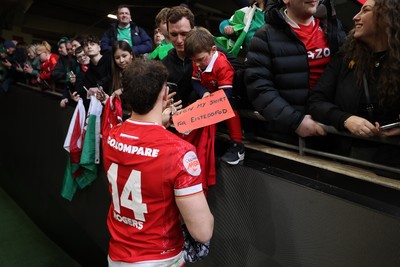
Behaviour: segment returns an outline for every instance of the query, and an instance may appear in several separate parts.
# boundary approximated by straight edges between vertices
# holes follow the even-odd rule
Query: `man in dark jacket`
[[[104,90],[107,94],[111,94],[111,65],[113,59],[111,53],[104,53],[103,56],[100,52],[100,43],[98,38],[94,35],[87,35],[83,41],[82,46],[85,53],[90,59],[90,63],[84,77],[83,82],[76,85],[76,89],[78,93],[83,100],[86,110],[89,106],[90,100],[89,96],[96,94],[100,90]]]
[[[142,55],[151,52],[153,47],[152,38],[146,33],[144,29],[138,26],[131,21],[131,16],[129,8],[124,5],[120,5],[117,10],[117,16],[118,22],[111,24],[109,29],[104,33],[100,43],[102,54],[106,52],[111,52],[113,43],[118,40],[124,40],[128,42],[131,46],[134,54],[136,56]]]
[[[6,93],[7,93],[11,84],[20,80],[24,80],[23,69],[23,65],[27,58],[26,54],[25,49],[21,48],[17,48],[16,44],[11,40],[6,40],[4,43],[4,47],[7,52],[7,57],[0,59],[2,60],[2,64],[7,71],[5,76],[1,85],[1,89]]]
[[[183,108],[200,98],[193,89],[192,80],[193,67],[192,62],[186,55],[184,47],[186,36],[194,27],[194,15],[188,8],[181,6],[176,6],[171,8],[167,15],[167,25],[171,43],[175,46],[161,62],[167,67],[169,74],[168,81],[177,84],[176,90],[177,94],[174,98],[175,101],[182,100]],[[198,153],[204,155],[214,154],[213,147],[210,143],[213,143],[214,133],[212,137],[200,134],[195,134],[203,130],[192,131],[191,134],[183,138],[195,145]],[[215,165],[214,158],[200,156],[200,160],[203,170],[213,170],[205,173],[207,178],[203,180],[203,187],[205,188],[215,183]],[[229,154],[240,158],[239,153],[244,155],[244,147],[242,143],[232,143],[229,149],[222,157],[223,160],[228,158],[232,159]],[[235,70],[240,69],[242,65],[235,57],[227,53],[227,58]],[[200,138],[209,139],[204,141],[199,141]],[[197,139],[196,135],[202,137]],[[230,161],[236,161],[235,159]]]
[[[183,6],[176,6],[171,8],[167,15],[167,24],[170,38],[174,48],[170,50],[167,56],[161,61],[167,68],[169,72],[168,82],[171,82],[177,84],[177,95],[173,98],[182,100],[183,107],[185,107],[200,97],[195,94],[192,84],[192,74],[193,70],[192,65],[192,61],[186,57],[184,46],[186,36],[189,31],[194,28],[194,15],[189,9]],[[243,69],[243,64],[230,54],[225,51],[219,50],[224,53],[232,66],[237,70]]]
[[[77,65],[76,59],[73,55],[72,45],[70,41],[67,37],[62,37],[57,44],[58,48],[59,56],[57,63],[51,74],[52,79],[56,82],[56,88],[63,89],[63,91],[68,91],[68,87],[71,75],[72,75],[71,71],[75,73]]]
[[[246,67],[244,78],[247,88],[248,96],[254,107],[267,120],[265,132],[271,133],[284,134],[292,139],[297,135],[301,137],[324,135],[324,130],[314,121],[310,115],[305,114],[305,107],[309,91],[321,75],[333,54],[337,52],[345,36],[341,24],[336,18],[332,0],[326,0],[318,7],[318,1],[290,0],[274,0],[269,3],[265,19],[266,23],[255,35],[250,43],[245,63]],[[323,18],[317,18],[317,9]]]

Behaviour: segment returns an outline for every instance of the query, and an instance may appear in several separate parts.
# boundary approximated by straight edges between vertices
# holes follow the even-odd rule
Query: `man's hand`
[[[314,121],[310,115],[305,115],[301,123],[298,127],[295,132],[301,137],[316,136],[322,136],[326,135],[326,133],[324,129]]]
[[[11,61],[10,63],[6,58],[3,62],[2,60],[3,65],[8,69],[10,69],[12,65]]]

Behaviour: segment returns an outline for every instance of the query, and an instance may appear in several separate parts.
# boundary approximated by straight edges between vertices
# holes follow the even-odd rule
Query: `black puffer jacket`
[[[249,99],[255,108],[268,122],[268,129],[277,132],[289,134],[293,134],[305,116],[305,107],[309,91],[309,70],[307,54],[305,46],[298,38],[294,32],[284,19],[282,6],[277,5],[268,10],[265,18],[266,24],[257,31],[249,45],[249,48],[245,63],[246,68],[244,77],[247,89]],[[321,20],[321,25],[326,33],[332,55],[337,52],[345,36],[345,34],[340,23],[335,16],[327,16]],[[333,11],[329,1],[324,1],[329,3],[325,10],[332,15]]]

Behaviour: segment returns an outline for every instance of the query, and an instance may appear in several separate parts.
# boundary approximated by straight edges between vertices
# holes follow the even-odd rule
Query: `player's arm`
[[[204,195],[202,192],[201,192],[194,195],[182,197],[176,197],[176,203],[180,211],[182,217],[186,225],[189,232],[194,239],[202,243],[206,243],[211,239],[213,231],[214,225],[214,218],[210,211],[208,204]]]

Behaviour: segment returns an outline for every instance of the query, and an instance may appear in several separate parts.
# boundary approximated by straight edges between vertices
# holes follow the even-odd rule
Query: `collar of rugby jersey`
[[[217,59],[219,54],[218,51],[215,51],[209,64],[205,70],[204,72],[212,72],[212,70],[216,60]]]

